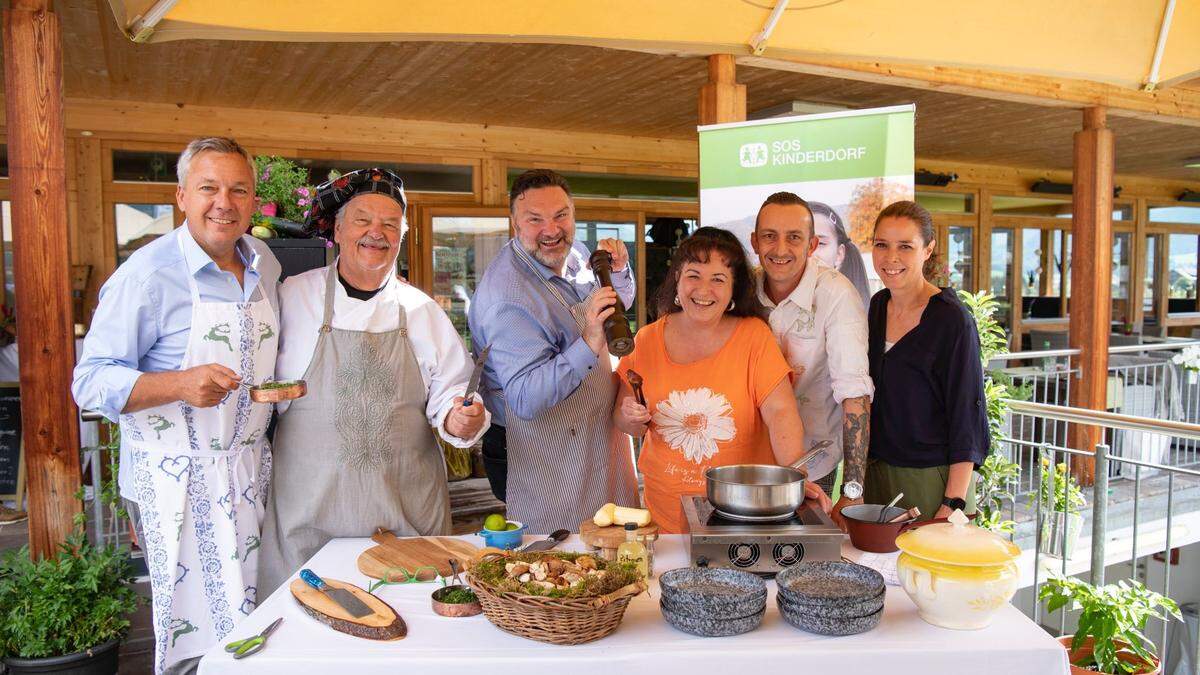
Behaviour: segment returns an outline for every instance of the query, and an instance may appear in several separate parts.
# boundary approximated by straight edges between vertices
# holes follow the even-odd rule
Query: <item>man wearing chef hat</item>
[[[450,534],[449,496],[443,455],[433,433],[456,447],[471,447],[483,435],[491,418],[479,400],[463,401],[473,365],[450,319],[430,297],[398,277],[395,266],[407,227],[402,179],[386,169],[370,168],[349,173],[319,186],[307,224],[323,232],[331,231],[340,253],[332,265],[288,278],[280,289],[282,337],[276,372],[277,381],[304,379],[307,395],[278,405],[279,422],[274,439],[274,474],[263,535],[258,592],[264,596],[282,584],[331,538],[370,536],[380,525],[402,536]]]
[[[136,251],[106,281],[74,375],[73,393],[79,407],[95,410],[121,425],[121,459],[118,480],[146,556],[152,590],[156,673],[190,673],[208,647],[230,635],[239,620],[254,608],[257,549],[272,455],[264,437],[272,406],[251,401],[246,385],[261,382],[275,373],[278,328],[276,290],[281,267],[264,243],[245,234],[256,207],[254,165],[248,153],[233,139],[216,137],[193,140],[178,158],[177,203],[187,222]]]

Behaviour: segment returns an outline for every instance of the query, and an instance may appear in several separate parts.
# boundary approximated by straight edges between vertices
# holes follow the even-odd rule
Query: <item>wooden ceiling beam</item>
[[[106,100],[67,99],[66,124],[70,130],[88,130],[98,135],[116,133],[127,138],[137,135],[173,137],[224,134],[252,143],[256,141],[289,142],[332,147],[369,143],[396,148],[518,156],[570,158],[574,161],[615,161],[686,169],[696,165],[697,141],[474,124],[217,107]]]
[[[865,62],[802,62],[785,59],[744,56],[736,58],[740,65],[895,86],[899,86],[1050,107],[1081,108],[1103,106],[1113,115],[1188,126],[1200,126],[1200,91],[1184,88],[1164,88],[1149,92],[1086,81],[980,71],[960,68]]]

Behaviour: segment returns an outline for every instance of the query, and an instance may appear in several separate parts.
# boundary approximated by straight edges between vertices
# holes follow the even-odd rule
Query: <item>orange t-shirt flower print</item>
[[[682,365],[670,360],[663,333],[667,317],[642,328],[635,337],[635,351],[622,359],[617,372],[623,377],[630,368],[640,373],[651,420],[637,465],[644,478],[646,504],[661,533],[678,533],[684,530],[681,496],[705,493],[705,472],[710,467],[744,463],[775,464],[768,431],[758,409],[767,396],[792,373],[766,322],[752,318],[742,318],[731,337],[713,356]]]
[[[725,396],[706,387],[702,387],[681,391],[671,391],[667,400],[658,402],[652,420],[657,432],[671,448],[682,452],[685,458],[697,464],[715,456],[719,451],[718,442],[730,441],[736,437],[736,426],[731,414],[731,407]]]

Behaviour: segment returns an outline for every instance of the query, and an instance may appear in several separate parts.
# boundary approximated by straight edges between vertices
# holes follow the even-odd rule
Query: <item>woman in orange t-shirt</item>
[[[680,497],[686,494],[705,494],[705,472],[709,467],[745,463],[790,465],[802,456],[803,429],[790,381],[791,370],[764,319],[765,312],[755,293],[744,248],[731,232],[706,226],[681,243],[670,264],[671,274],[657,292],[656,302],[661,318],[637,332],[634,351],[620,361],[621,388],[613,413],[614,424],[627,435],[645,438],[638,465],[644,477],[646,505],[662,533],[681,533],[684,528]],[[646,407],[636,402],[625,377],[630,368],[642,376]],[[806,483],[806,493],[828,511],[828,499],[818,487]]]

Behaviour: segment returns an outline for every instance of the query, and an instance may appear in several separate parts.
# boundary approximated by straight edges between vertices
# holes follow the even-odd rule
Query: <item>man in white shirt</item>
[[[396,275],[396,261],[406,228],[405,201],[401,178],[384,169],[363,169],[319,186],[308,223],[331,229],[340,254],[333,265],[288,278],[280,289],[282,337],[275,379],[307,381],[307,396],[279,405],[280,418],[274,441],[275,459],[271,498],[264,523],[259,582],[260,598],[277,588],[331,538],[370,536],[378,526],[393,530],[401,536],[450,534],[449,496],[443,455],[433,433],[456,447],[471,447],[483,434],[491,418],[479,400],[462,400],[473,365],[451,321],[432,299]]]
[[[870,403],[874,390],[869,374],[867,320],[861,299],[852,282],[811,254],[817,247],[812,213],[805,201],[789,191],[772,194],[760,208],[750,242],[760,259],[761,273],[757,276],[758,296],[770,312],[769,324],[795,374],[794,389],[805,431],[806,453],[817,453],[806,464],[810,477],[828,493],[832,491],[838,463],[845,459],[842,495],[832,511],[833,520],[845,529],[840,509],[852,503],[860,503],[869,442]]]

